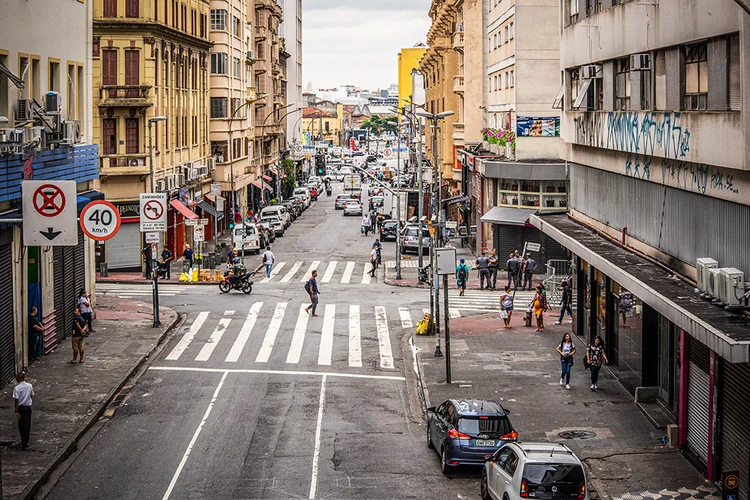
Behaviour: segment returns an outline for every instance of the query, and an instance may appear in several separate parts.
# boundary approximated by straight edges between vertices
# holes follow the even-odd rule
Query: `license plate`
[[[476,446],[481,447],[494,447],[496,442],[493,440],[476,440]]]

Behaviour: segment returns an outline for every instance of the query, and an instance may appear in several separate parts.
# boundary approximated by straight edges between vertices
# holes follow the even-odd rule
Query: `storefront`
[[[55,329],[45,329],[44,348],[45,354],[52,350],[56,345],[70,335],[72,330],[79,291],[85,288],[85,248],[87,239],[79,227],[78,232],[78,244],[74,246],[60,246],[52,247],[53,257],[54,289]]]
[[[16,370],[16,353],[14,329],[14,316],[11,309],[4,314],[0,315],[0,381],[3,385],[12,379]],[[0,231],[0,268],[7,270],[6,279],[0,280],[0,300],[7,305],[14,305],[14,300],[13,280],[9,274],[13,268],[12,248],[13,238],[13,231],[10,227]]]
[[[101,252],[109,270],[140,270],[142,266],[142,260],[141,251],[143,247],[140,229],[140,209],[139,200],[125,202],[113,202],[121,217],[121,224],[117,234],[101,246]]]

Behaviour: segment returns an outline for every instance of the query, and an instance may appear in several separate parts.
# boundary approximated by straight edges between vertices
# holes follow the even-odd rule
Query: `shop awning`
[[[481,222],[523,226],[536,211],[532,209],[524,209],[504,207],[494,207],[481,217]]]
[[[204,212],[209,215],[216,218],[221,219],[224,214],[217,212],[213,206],[207,202],[202,200],[196,205]]]
[[[91,191],[77,195],[76,199],[77,209],[80,212],[87,205],[92,201],[99,200],[104,200],[105,196],[103,192],[97,191]]]
[[[575,221],[565,214],[543,215],[532,215],[529,220],[533,225],[629,291],[685,332],[710,348],[727,361],[733,363],[744,363],[750,361],[750,321],[742,315],[731,313],[700,298],[693,285],[674,277],[669,271],[609,241],[587,227]]]
[[[259,189],[263,190],[264,189],[268,191],[271,191],[271,189],[266,183],[259,179],[257,180],[252,182],[253,185]]]
[[[169,204],[174,208],[187,219],[196,220],[200,217],[192,211],[180,201],[177,199],[172,199]]]
[[[272,182],[273,180],[270,176],[264,175],[263,174],[263,179],[267,182]]]

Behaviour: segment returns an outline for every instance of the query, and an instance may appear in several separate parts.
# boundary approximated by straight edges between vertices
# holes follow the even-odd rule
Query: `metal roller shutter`
[[[750,365],[725,363],[725,368],[722,386],[723,390],[722,418],[721,467],[722,471],[740,470],[740,491],[739,498],[749,498],[750,492],[750,427],[748,423],[748,415],[750,415]]]
[[[54,247],[53,253],[54,265],[54,274],[55,320],[56,328],[55,337],[52,342],[45,342],[45,350],[49,350],[69,335],[72,329],[74,313],[74,308],[77,303],[78,291],[85,287],[85,239],[79,228],[78,243],[75,247]]]
[[[126,269],[141,269],[141,238],[140,225],[136,223],[129,223],[127,224],[122,224],[117,234],[110,240],[106,242],[106,260],[109,270]]]
[[[696,341],[691,341],[689,348],[688,390],[687,425],[687,444],[692,451],[706,463],[708,459],[709,413],[709,352],[708,348]]]
[[[0,382],[4,385],[12,379],[16,371],[15,360],[14,326],[13,322],[14,318],[14,314],[1,314],[0,319]],[[11,279],[0,280],[0,299],[6,304],[13,304],[13,283]],[[0,245],[0,266],[4,269],[12,269],[12,244]]]
[[[54,301],[55,307],[55,325],[56,327],[54,339],[49,342],[45,341],[45,353],[65,338],[66,329],[65,320],[65,289],[64,285],[65,279],[65,266],[64,251],[66,247],[53,247],[53,254]]]
[[[74,267],[74,277],[76,300],[78,292],[85,287],[86,266],[85,265],[85,245],[88,240],[79,226],[78,233],[78,245],[73,249]]]

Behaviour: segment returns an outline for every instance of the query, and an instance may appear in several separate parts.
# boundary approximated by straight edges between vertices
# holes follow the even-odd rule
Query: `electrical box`
[[[708,270],[712,268],[718,268],[719,262],[712,258],[698,258],[696,262],[697,274],[697,285],[698,289],[704,292],[708,292],[707,287]]]

